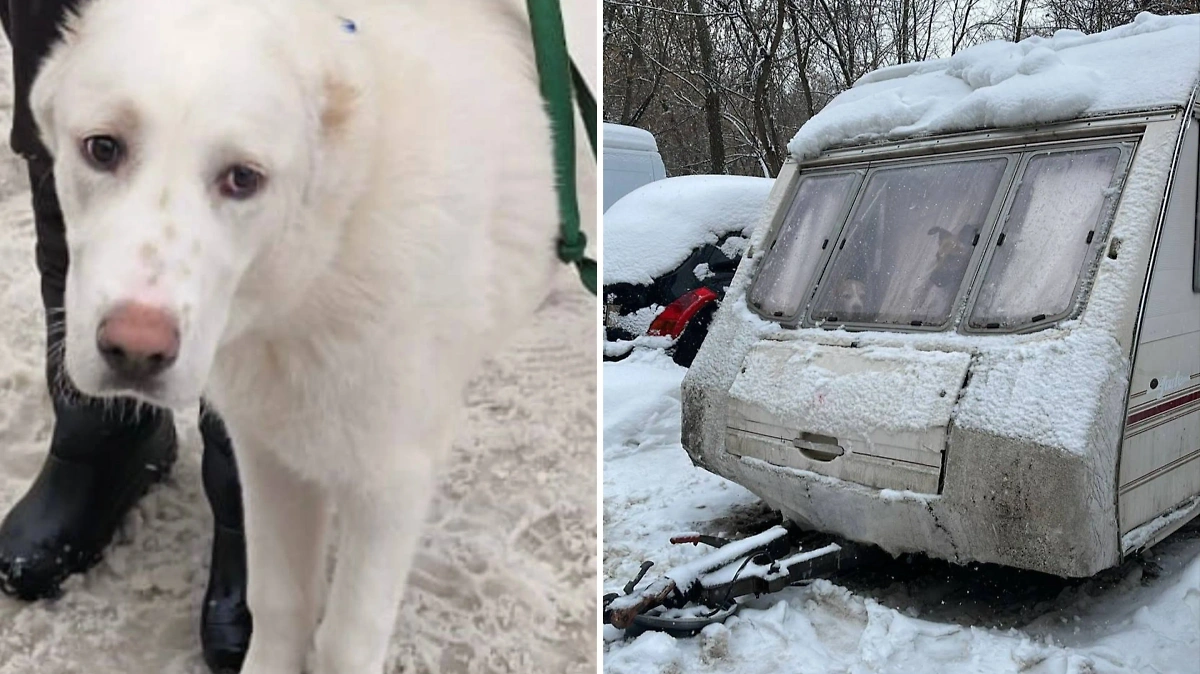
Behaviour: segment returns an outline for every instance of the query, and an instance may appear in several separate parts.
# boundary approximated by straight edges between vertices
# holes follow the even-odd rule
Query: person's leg
[[[201,638],[206,662],[214,672],[238,671],[248,649],[251,625],[246,592],[247,568],[240,483],[232,446],[220,418],[208,408],[201,408],[200,429],[204,442],[202,467],[204,487],[213,511],[214,533],[209,584],[205,596],[201,619]]]
[[[0,0],[0,20],[12,46],[14,66],[14,119],[10,146],[28,161],[37,236],[37,260],[47,321],[47,378],[57,418],[49,455],[35,483],[0,525],[0,590],[26,599],[54,595],[67,574],[86,569],[97,560],[128,510],[154,481],[167,474],[177,451],[171,413],[135,405],[132,401],[103,403],[80,396],[67,379],[62,365],[63,298],[68,260],[63,220],[54,189],[52,163],[40,141],[28,107],[28,94],[38,66],[58,33],[58,23],[73,3],[69,0],[20,1]],[[205,442],[204,472],[206,492],[217,520],[210,581],[201,625],[205,658],[216,671],[236,671],[249,641],[250,619],[245,607],[245,556],[241,528],[240,488],[230,446],[215,416],[200,423]]]

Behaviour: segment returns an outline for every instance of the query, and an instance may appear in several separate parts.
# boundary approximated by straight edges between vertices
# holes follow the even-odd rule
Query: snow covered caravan
[[[1068,576],[1088,576],[1157,541],[1200,513],[1200,220],[1198,216],[1200,17],[1141,16],[1132,24],[1092,36],[1064,30],[1052,38],[982,44],[948,59],[887,68],[867,75],[804,126],[789,145],[792,157],[777,179],[758,230],[683,386],[683,443],[695,463],[745,486],[801,524],[897,552],[916,551],[959,562],[985,561]]]

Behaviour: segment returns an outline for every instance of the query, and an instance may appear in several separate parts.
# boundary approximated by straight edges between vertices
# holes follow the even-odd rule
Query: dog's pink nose
[[[138,381],[158,375],[173,365],[178,355],[180,343],[178,324],[172,315],[163,309],[135,302],[127,302],[117,306],[101,321],[96,338],[97,347],[105,361],[114,372],[129,380]]]

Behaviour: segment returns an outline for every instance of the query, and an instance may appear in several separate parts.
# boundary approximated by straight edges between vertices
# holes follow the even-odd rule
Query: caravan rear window
[[[750,289],[748,301],[760,315],[788,324],[846,328],[1020,332],[1047,325],[1071,316],[1107,236],[1107,230],[1135,144],[1127,137],[987,150],[976,153],[854,163],[801,175],[795,197]]]
[[[1093,252],[1103,239],[1103,232],[1099,231],[1115,193],[1113,187],[1122,152],[1117,146],[1081,150],[1048,152],[1032,155],[1025,169],[1008,214],[991,248],[991,257],[970,318],[970,327],[974,329],[1011,329],[1060,318],[1069,314],[1085,262],[1094,259]]]
[[[823,249],[827,247],[834,228],[841,224],[846,202],[859,178],[855,172],[806,176],[802,178],[792,203],[758,275],[749,297],[751,305],[764,315],[781,320],[795,319],[805,307]]]
[[[813,303],[813,321],[929,327],[949,324],[975,247],[989,222],[1010,158],[1002,156],[964,161],[949,161],[872,169],[840,238],[831,264]]]

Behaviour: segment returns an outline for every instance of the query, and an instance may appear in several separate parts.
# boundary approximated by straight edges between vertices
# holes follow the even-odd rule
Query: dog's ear
[[[55,102],[55,92],[59,91],[61,81],[67,68],[63,46],[60,42],[43,62],[35,79],[29,95],[29,105],[43,144],[53,157],[57,155],[56,138],[53,126]]]
[[[42,61],[29,96],[29,105],[43,144],[52,155],[56,155],[55,138],[53,123],[55,100],[54,94],[61,89],[61,82],[69,66],[69,49],[76,40],[81,13],[93,0],[83,0],[67,10],[60,27],[60,38],[53,44],[49,53]]]
[[[332,73],[326,73],[323,83],[323,99],[320,120],[322,133],[326,138],[339,135],[344,128],[355,111],[359,98],[359,91],[350,83],[344,79]]]
[[[928,230],[927,234],[932,235],[937,234],[938,236],[939,242],[943,240],[952,236],[952,233],[948,230],[940,226],[934,226]]]

